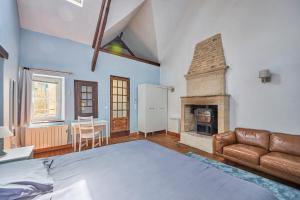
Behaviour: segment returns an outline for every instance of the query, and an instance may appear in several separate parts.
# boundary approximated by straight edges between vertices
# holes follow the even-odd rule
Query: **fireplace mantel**
[[[230,97],[230,95],[206,95],[202,96],[182,96],[181,99],[188,98],[201,98],[216,97]]]

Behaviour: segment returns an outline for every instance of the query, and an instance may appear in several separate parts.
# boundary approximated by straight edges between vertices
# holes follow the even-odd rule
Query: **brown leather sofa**
[[[300,184],[300,135],[294,135],[279,133],[272,133],[268,131],[242,128],[237,128],[233,131],[229,131],[224,133],[214,135],[213,143],[214,149],[214,153],[234,162],[253,168],[278,177]]]

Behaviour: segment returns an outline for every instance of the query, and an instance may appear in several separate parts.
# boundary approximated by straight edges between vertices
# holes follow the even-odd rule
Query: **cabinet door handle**
[[[149,110],[155,110],[155,108],[153,107],[149,107]]]

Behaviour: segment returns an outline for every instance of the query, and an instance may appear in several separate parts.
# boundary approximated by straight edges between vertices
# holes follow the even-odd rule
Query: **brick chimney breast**
[[[187,81],[187,96],[198,96],[221,95],[225,95],[226,90],[225,79],[225,75],[227,67],[226,64],[222,42],[221,34],[218,34],[201,42],[196,45],[192,62],[188,72],[185,76]]]

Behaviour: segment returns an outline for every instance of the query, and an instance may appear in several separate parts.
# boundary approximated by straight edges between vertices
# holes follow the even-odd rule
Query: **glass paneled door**
[[[111,76],[110,87],[110,93],[111,93],[110,97],[111,122],[111,132],[114,133],[129,133],[130,109],[130,88],[130,81],[128,78],[113,76]]]

